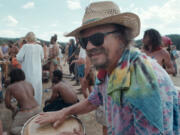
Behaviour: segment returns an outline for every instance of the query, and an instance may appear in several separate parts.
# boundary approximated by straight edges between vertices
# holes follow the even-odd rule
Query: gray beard
[[[93,64],[93,65],[96,69],[97,70],[102,69],[106,69],[107,68],[109,64],[109,60],[107,60],[107,61],[101,64]],[[92,61],[92,63],[93,63],[93,62]]]

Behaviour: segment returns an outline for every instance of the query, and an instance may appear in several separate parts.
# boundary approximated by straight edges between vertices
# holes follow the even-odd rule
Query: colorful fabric
[[[132,48],[124,51],[121,59],[119,60],[117,68],[114,70],[110,76],[106,75],[106,78],[104,82],[94,86],[94,90],[88,98],[91,103],[98,106],[104,103],[105,107],[106,118],[108,122],[108,134],[115,135],[133,134],[148,135],[171,134],[178,135],[178,128],[180,128],[179,122],[180,122],[179,116],[178,94],[171,80],[166,72],[161,67],[156,61],[151,59],[144,54],[143,54],[137,49]]]
[[[115,102],[120,105],[121,98],[123,93],[127,100],[133,105],[141,111],[142,111],[148,120],[162,132],[163,132],[163,122],[162,107],[158,84],[157,79],[150,62],[147,58],[146,56],[140,58],[141,52],[134,49],[126,49],[118,63],[118,65],[114,71],[111,74],[109,78],[107,93],[113,100]]]

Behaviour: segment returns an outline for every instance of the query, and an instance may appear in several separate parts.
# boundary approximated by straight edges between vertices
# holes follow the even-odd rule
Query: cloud
[[[80,9],[81,7],[80,0],[67,0],[68,8],[72,10]]]
[[[56,31],[50,31],[46,32],[48,31],[45,32],[37,33],[39,39],[40,38],[46,40],[46,41],[50,41],[51,36],[54,36],[52,35],[57,34],[58,36],[58,41],[59,39],[59,35],[63,35],[62,34],[62,32]]]
[[[75,25],[80,26],[82,22],[80,21],[73,21],[72,24]]]
[[[54,23],[49,26],[51,27],[57,27],[57,25],[58,24]]]
[[[29,31],[29,28],[22,27],[18,29],[21,31]]]
[[[179,20],[180,12],[179,8],[180,2],[179,0],[168,0],[167,2],[162,5],[158,5],[152,6],[146,9],[138,8],[140,9],[131,9],[132,11],[137,13],[139,16],[141,20],[141,33],[140,37],[142,38],[142,36],[144,32],[144,30],[151,28],[155,28],[156,29],[163,35],[172,33],[176,34],[178,31],[174,29],[174,27],[178,28],[178,26],[180,23],[180,18]]]
[[[41,27],[37,25],[35,27],[35,25],[30,28],[35,29],[39,29]]]
[[[18,22],[14,17],[9,15],[10,16],[8,16],[2,20],[6,23],[7,26],[11,26],[12,27],[17,25],[18,23]]]
[[[89,0],[89,3],[100,1],[106,1],[104,0]]]
[[[37,38],[44,39],[42,40],[50,41],[51,36],[54,36],[52,35],[57,34],[58,38],[58,42],[65,42],[69,41],[70,38],[64,37],[63,33],[64,34],[63,32],[55,31],[47,31],[45,32],[37,33]]]
[[[26,3],[26,4],[22,6],[22,8],[27,9],[33,8],[34,6],[34,2],[30,2]]]

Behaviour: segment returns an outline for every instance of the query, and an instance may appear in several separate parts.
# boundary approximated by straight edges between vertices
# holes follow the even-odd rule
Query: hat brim
[[[78,28],[67,34],[65,34],[66,37],[73,36],[78,36],[81,31],[89,28],[104,24],[111,24],[109,23],[119,24],[127,27],[131,29],[132,31],[132,36],[135,37],[139,35],[140,31],[140,20],[138,16],[136,14],[130,13],[126,12],[128,13],[122,13],[117,15],[111,16],[106,18],[91,22],[87,24],[85,24],[82,26],[81,26]]]

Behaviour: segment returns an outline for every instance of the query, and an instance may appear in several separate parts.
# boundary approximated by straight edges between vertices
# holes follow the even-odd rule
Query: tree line
[[[167,35],[164,35],[170,38],[172,41],[174,46],[175,45],[178,51],[179,49],[180,51],[180,35],[178,34],[171,34]],[[143,43],[142,44],[142,39],[137,40],[135,41],[136,45],[136,46],[140,48],[141,47]]]
[[[165,36],[169,37],[172,41],[173,43],[173,46],[174,44],[179,51],[180,49],[180,34],[170,34]],[[14,43],[18,41],[20,38],[6,38],[0,37],[0,45],[2,45],[4,43],[8,44],[10,42]],[[142,45],[142,39],[137,40],[135,42],[137,47],[141,47]],[[45,43],[46,45],[51,44],[49,43],[51,42],[47,41],[41,39],[37,39],[42,43]],[[65,42],[58,42],[60,45],[64,47],[66,44]]]

